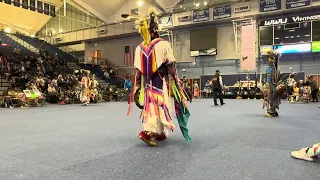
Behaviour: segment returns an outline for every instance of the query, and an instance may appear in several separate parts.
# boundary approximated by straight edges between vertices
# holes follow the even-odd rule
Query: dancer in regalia
[[[81,94],[81,101],[83,104],[84,105],[88,105],[90,101],[90,88],[89,90],[91,83],[91,81],[89,75],[90,72],[88,71],[84,71],[84,76],[82,77],[81,84],[82,91]]]
[[[277,110],[279,110],[280,101],[281,97],[280,95],[277,95],[276,89],[277,87],[280,74],[278,67],[278,62],[280,54],[276,53],[277,52],[270,51],[268,61],[269,61],[269,65],[266,70],[266,76],[264,96],[264,104],[263,109],[266,105],[267,107],[267,112],[266,116],[269,117],[274,117],[278,116],[278,114]]]
[[[142,109],[141,117],[143,125],[143,129],[137,137],[152,147],[157,144],[152,140],[154,139],[160,141],[165,140],[169,132],[174,130],[175,126],[172,122],[172,116],[170,92],[171,88],[174,97],[175,113],[181,130],[184,137],[187,141],[191,141],[191,140],[188,134],[187,123],[190,115],[186,106],[187,98],[180,84],[180,81],[175,68],[175,60],[170,43],[164,40],[159,37],[157,19],[158,13],[152,8],[148,11],[148,16],[142,17],[135,15],[124,14],[122,17],[136,20],[136,26],[142,36],[144,41],[136,48],[135,55],[134,65],[136,69],[136,73],[131,95],[130,96],[128,116],[131,112],[131,102],[135,101],[138,107]],[[171,75],[173,81],[169,81],[169,75]]]
[[[293,151],[291,154],[293,157],[299,159],[308,161],[312,161],[319,160],[320,158],[320,143],[316,143],[318,144],[314,144],[311,148],[307,147],[306,148],[302,148],[298,151]]]

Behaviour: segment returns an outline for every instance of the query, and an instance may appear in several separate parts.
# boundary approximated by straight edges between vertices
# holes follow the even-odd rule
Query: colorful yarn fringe
[[[178,86],[175,82],[171,82],[171,86],[173,95],[174,95],[174,99],[176,115],[183,137],[189,142],[191,142],[191,138],[190,138],[187,126],[189,117],[190,117],[190,113],[186,106],[186,99],[187,99],[185,95],[181,89],[179,85]]]

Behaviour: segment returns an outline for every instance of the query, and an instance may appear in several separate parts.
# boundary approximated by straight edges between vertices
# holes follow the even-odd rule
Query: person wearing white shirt
[[[212,92],[213,92],[214,105],[218,105],[217,103],[217,99],[219,96],[220,102],[221,106],[222,105],[226,104],[223,102],[222,91],[223,84],[222,77],[220,75],[220,71],[218,70],[216,70],[216,74],[213,77],[211,83],[212,81],[212,90],[213,88]]]

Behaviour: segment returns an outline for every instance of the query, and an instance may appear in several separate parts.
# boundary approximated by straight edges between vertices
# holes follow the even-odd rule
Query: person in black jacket
[[[223,102],[222,91],[223,84],[222,81],[222,77],[220,75],[220,71],[218,70],[216,70],[216,74],[213,77],[211,81],[212,83],[212,91],[213,95],[214,105],[218,105],[217,102],[217,98],[218,96],[220,100],[220,104],[222,105],[226,104]]]

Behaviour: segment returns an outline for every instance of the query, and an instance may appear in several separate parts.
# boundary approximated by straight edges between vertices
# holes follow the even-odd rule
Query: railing
[[[84,64],[100,65],[106,65],[108,67],[112,68],[116,68],[115,64],[109,61],[108,59],[104,58],[88,57],[80,57],[79,59],[79,63]]]
[[[36,53],[40,51],[35,47],[21,39],[13,34],[6,33],[7,36],[15,41],[19,44],[20,44],[25,47],[31,51],[35,52]]]
[[[205,67],[210,67],[225,66],[236,65],[237,63],[238,59],[225,59],[223,60],[219,60],[211,61],[213,60],[207,61],[199,61],[195,63],[191,62],[177,62],[176,66],[178,67],[176,68],[188,68]]]
[[[58,47],[59,49],[69,54],[70,54],[76,58],[78,58],[74,53],[76,50],[72,48],[68,47]]]

